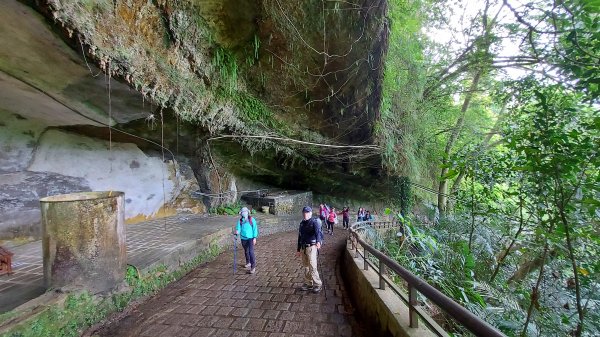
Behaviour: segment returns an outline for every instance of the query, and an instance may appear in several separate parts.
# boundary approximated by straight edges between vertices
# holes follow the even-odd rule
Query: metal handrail
[[[386,267],[406,281],[408,285],[409,299],[408,303],[409,311],[409,320],[411,328],[418,328],[417,290],[419,292],[447,313],[471,332],[477,336],[506,337],[505,335],[485,321],[475,315],[453,300],[420,278],[415,275],[381,252],[367,243],[362,239],[357,231],[366,227],[379,227],[383,224],[385,229],[390,222],[394,226],[398,226],[401,224],[392,222],[366,221],[368,222],[357,222],[349,228],[352,249],[358,254],[359,245],[363,248],[365,253],[363,257],[365,264],[364,269],[368,268],[367,252],[373,255],[379,261],[379,270],[378,270],[380,289],[385,289],[385,285],[387,281],[384,276]]]

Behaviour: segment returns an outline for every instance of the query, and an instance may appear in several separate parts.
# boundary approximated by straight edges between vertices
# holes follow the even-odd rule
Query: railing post
[[[413,328],[418,328],[418,314],[416,310],[415,311],[415,307],[417,304],[417,292],[415,288],[410,284],[408,284],[409,300],[409,317],[410,327]]]
[[[385,265],[381,259],[379,259],[379,287],[381,290],[385,290],[385,281],[384,277],[385,271]]]
[[[368,261],[367,256],[368,258],[368,252],[366,248],[367,247],[363,247],[364,251],[364,270],[368,270]]]
[[[358,258],[360,256],[359,253],[359,246],[358,239],[355,235],[354,240],[355,238],[355,256],[353,257]]]

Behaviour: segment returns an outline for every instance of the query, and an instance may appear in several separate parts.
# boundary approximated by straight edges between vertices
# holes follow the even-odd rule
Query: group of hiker
[[[303,291],[310,291],[314,293],[319,293],[322,289],[323,283],[319,275],[318,266],[318,253],[322,246],[324,241],[324,236],[322,228],[324,222],[327,234],[333,235],[334,225],[338,224],[338,216],[341,215],[343,227],[345,229],[349,228],[349,208],[345,206],[341,212],[337,212],[335,207],[330,207],[322,202],[319,206],[319,212],[318,217],[313,217],[313,212],[311,206],[304,206],[302,210],[302,220],[300,223],[298,231],[297,254],[301,259],[304,270],[304,282],[300,289]],[[234,244],[237,240],[239,234],[245,254],[245,266],[248,274],[256,274],[256,260],[254,250],[258,236],[258,225],[256,220],[251,216],[248,208],[243,207],[239,213],[240,217],[236,223],[234,234]],[[369,221],[374,219],[370,212],[361,207],[357,214],[357,221]]]
[[[342,217],[343,228],[346,229],[349,227],[349,210],[346,206],[341,212],[337,212],[335,207],[330,207],[326,204],[322,203],[319,206],[319,218],[326,226],[327,234],[333,235],[334,224],[335,225],[339,224],[338,217],[340,214]]]
[[[357,215],[357,222],[364,221],[371,221],[374,219],[370,212],[371,211],[365,210],[365,209],[361,207],[358,212]]]

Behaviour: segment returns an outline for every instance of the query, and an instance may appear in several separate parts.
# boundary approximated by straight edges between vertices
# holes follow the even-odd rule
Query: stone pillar
[[[123,281],[126,267],[126,255],[124,217],[124,192],[107,191],[105,192],[85,192],[52,196],[41,199],[44,280],[46,287],[51,288],[69,287],[86,289],[93,293],[108,291],[112,289]]]

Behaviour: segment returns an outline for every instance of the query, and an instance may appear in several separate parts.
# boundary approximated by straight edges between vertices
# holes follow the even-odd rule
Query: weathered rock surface
[[[6,238],[30,236],[39,237],[42,232],[39,225],[41,217],[39,199],[48,196],[67,193],[91,190],[84,178],[76,177],[71,177],[56,173],[42,172],[32,172],[22,171],[20,172],[0,174],[0,238]]]
[[[53,31],[44,18],[33,9],[15,0],[5,0],[0,8],[0,107],[28,118],[35,118],[43,121],[48,125],[61,125],[84,124],[99,125],[121,123],[148,116],[148,104],[144,104],[141,94],[131,89],[126,85],[114,80],[110,82],[110,96],[111,112],[109,117],[109,98],[107,94],[108,79],[92,62],[88,62],[82,57],[81,50],[76,51],[72,49]]]
[[[56,130],[48,130],[41,138],[33,160],[28,170],[35,172],[47,172],[60,173],[68,176],[84,178],[93,191],[107,190],[125,191],[126,209],[126,217],[130,218],[140,214],[148,216],[153,214],[164,204],[174,199],[175,183],[169,176],[169,163],[163,163],[160,158],[149,157],[133,144],[112,144],[108,142],[89,138]]]
[[[33,157],[33,152],[37,144],[40,134],[48,127],[41,122],[28,120],[19,115],[0,110],[0,173],[15,172],[26,169]]]
[[[134,144],[128,143],[109,142],[49,127],[42,121],[0,111],[0,195],[0,238],[9,238],[19,236],[29,236],[38,237],[40,233],[40,220],[39,199],[52,195],[83,191],[118,190],[126,192],[126,217],[132,222],[173,213],[178,209],[190,212],[201,212],[205,210],[202,204],[190,197],[190,193],[199,189],[198,184],[192,170],[188,165],[171,160],[163,161],[161,156],[157,154],[153,156],[145,153]]]

